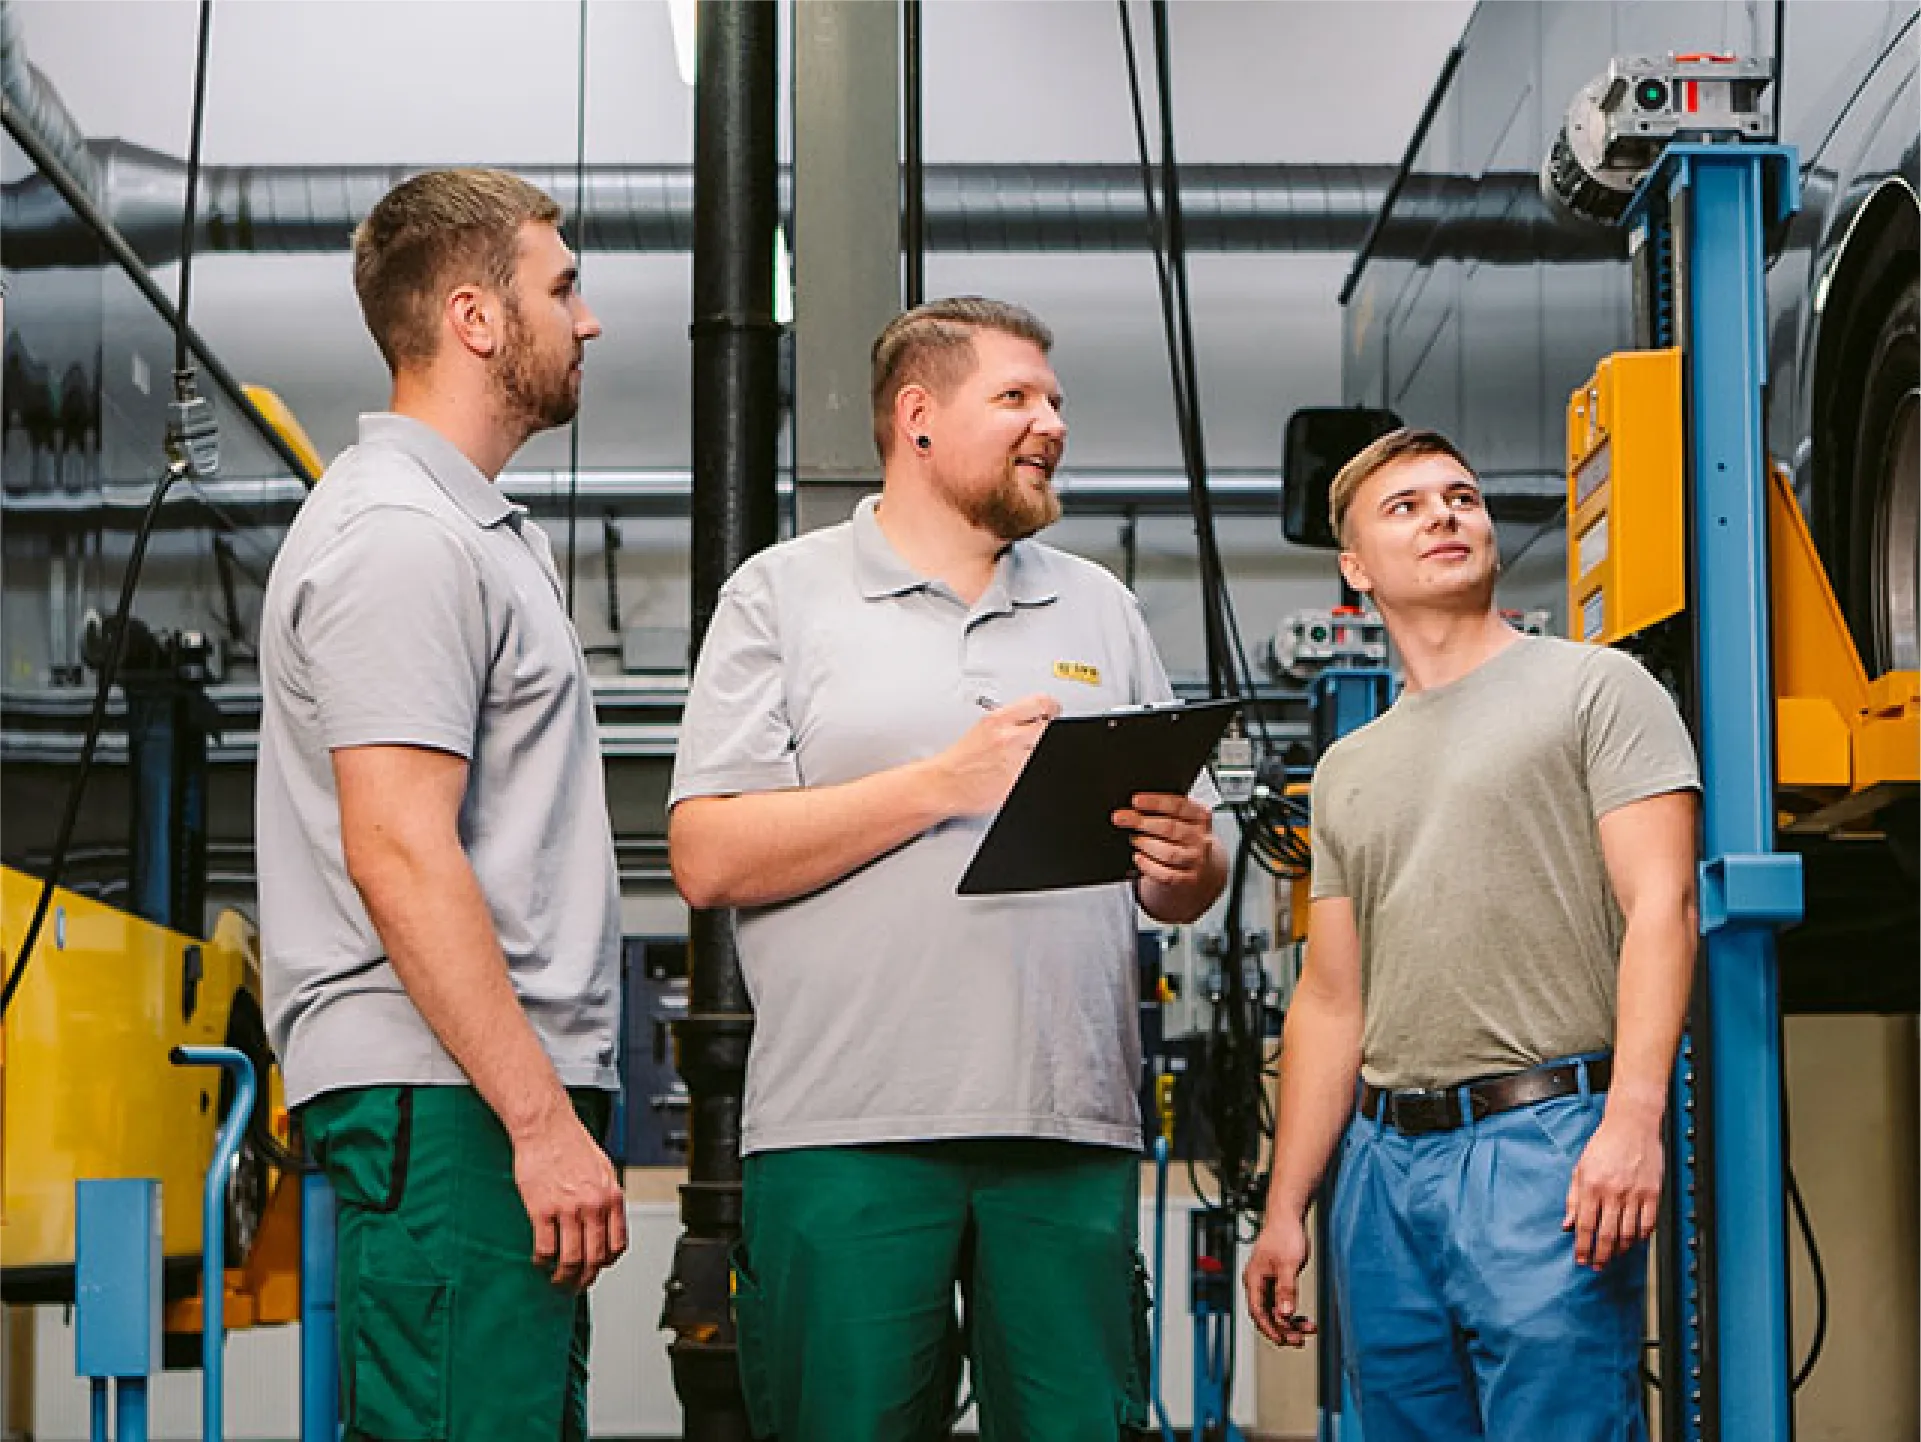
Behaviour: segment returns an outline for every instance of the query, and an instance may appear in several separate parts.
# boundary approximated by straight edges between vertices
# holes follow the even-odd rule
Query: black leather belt
[[[1596,1059],[1553,1063],[1442,1089],[1386,1090],[1362,1083],[1360,1109],[1367,1118],[1381,1120],[1407,1135],[1420,1135],[1454,1129],[1507,1111],[1579,1093],[1584,1068],[1589,1092],[1605,1092],[1611,1079],[1611,1054]]]

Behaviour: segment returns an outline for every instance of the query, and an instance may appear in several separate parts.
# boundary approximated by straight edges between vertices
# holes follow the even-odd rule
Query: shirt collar
[[[525,508],[512,503],[451,441],[429,425],[414,418],[393,413],[367,413],[359,418],[359,441],[363,444],[384,444],[394,446],[421,462],[437,486],[479,526],[489,528],[525,514]]]
[[[880,497],[870,495],[859,501],[851,521],[856,575],[863,596],[871,601],[931,587],[932,581],[913,570],[888,540],[875,515]],[[1044,549],[1029,540],[1011,544],[997,561],[995,576],[975,610],[1003,610],[1011,606],[1041,605],[1057,600],[1058,590],[1051,575],[1051,562]]]

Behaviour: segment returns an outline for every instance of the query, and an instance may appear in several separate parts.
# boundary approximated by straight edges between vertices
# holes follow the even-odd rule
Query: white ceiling
[[[221,0],[214,6],[204,156],[209,163],[475,162],[566,165],[574,160],[579,5],[573,0]],[[1470,14],[1469,0],[1290,3],[1286,0],[1176,0],[1171,17],[1178,147],[1184,161],[1397,161],[1443,56]],[[1131,161],[1135,154],[1116,8],[1100,0],[927,0],[924,12],[927,157],[929,161]],[[1050,320],[1059,336],[1058,366],[1074,402],[1069,465],[1174,467],[1177,453],[1152,268],[1144,256],[938,255],[929,257],[929,293],[978,290],[1024,301]],[[1339,398],[1339,256],[1195,256],[1193,286],[1210,456],[1218,466],[1276,468],[1279,429],[1290,408]],[[349,442],[354,411],[382,404],[386,377],[359,324],[342,256],[221,256],[196,267],[195,322],[242,378],[276,385],[328,453]],[[177,156],[186,150],[197,4],[190,0],[17,0],[25,45],[89,135],[122,137]],[[591,353],[583,425],[583,463],[599,467],[681,467],[687,465],[686,258],[589,255],[583,280],[608,329]],[[692,94],[675,72],[666,0],[588,0],[587,160],[604,163],[687,163],[692,153]],[[565,443],[553,437],[523,454],[527,466],[559,465]],[[1147,6],[1134,7],[1143,57],[1150,37]]]

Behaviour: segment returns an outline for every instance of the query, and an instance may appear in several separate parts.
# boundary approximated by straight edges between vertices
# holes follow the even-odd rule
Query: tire
[[[1921,287],[1909,279],[1882,320],[1868,350],[1853,448],[1853,478],[1848,506],[1848,567],[1839,590],[1848,620],[1869,675],[1917,667],[1917,603],[1921,593]]]

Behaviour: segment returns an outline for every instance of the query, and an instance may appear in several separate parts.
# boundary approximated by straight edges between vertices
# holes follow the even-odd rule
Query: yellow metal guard
[[[1573,639],[1609,645],[1682,611],[1686,601],[1681,363],[1678,349],[1619,353],[1602,359],[1593,377],[1569,397],[1567,439],[1568,513],[1568,626]]]

